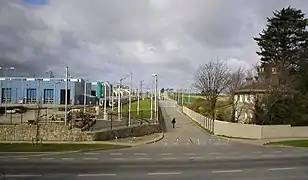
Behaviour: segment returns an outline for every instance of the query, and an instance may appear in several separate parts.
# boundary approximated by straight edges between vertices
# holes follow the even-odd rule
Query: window
[[[247,119],[247,113],[244,113],[244,118]]]

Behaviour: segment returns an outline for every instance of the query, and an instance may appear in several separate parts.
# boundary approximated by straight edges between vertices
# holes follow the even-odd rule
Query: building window
[[[235,104],[238,100],[238,95],[234,95],[234,102]]]
[[[2,98],[1,99],[2,103],[11,103],[12,101],[11,97],[12,99],[12,89],[10,88],[2,88]]]

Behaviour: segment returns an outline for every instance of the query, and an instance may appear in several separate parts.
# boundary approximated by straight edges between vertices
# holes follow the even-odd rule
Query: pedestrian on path
[[[174,117],[172,120],[173,128],[175,128],[175,125],[176,121]]]

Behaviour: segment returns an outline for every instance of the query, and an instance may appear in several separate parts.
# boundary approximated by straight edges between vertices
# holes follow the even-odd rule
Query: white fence
[[[255,139],[279,138],[304,138],[308,137],[308,126],[294,127],[289,126],[291,125],[260,125],[244,124],[234,123],[216,120],[214,122],[213,120],[193,111],[186,107],[183,107],[183,113],[185,114],[196,122],[203,127],[214,133],[216,135],[222,135],[230,137],[250,138]]]

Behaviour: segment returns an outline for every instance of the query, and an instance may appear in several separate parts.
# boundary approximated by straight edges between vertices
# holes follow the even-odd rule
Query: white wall
[[[308,137],[308,126],[294,127],[289,126],[291,125],[260,125],[244,124],[234,123],[216,120],[215,119],[213,127],[213,120],[195,112],[186,107],[183,107],[183,113],[192,119],[200,125],[206,129],[210,130],[212,132],[216,135],[222,135],[230,137],[249,138],[256,139],[279,138],[303,138]]]

